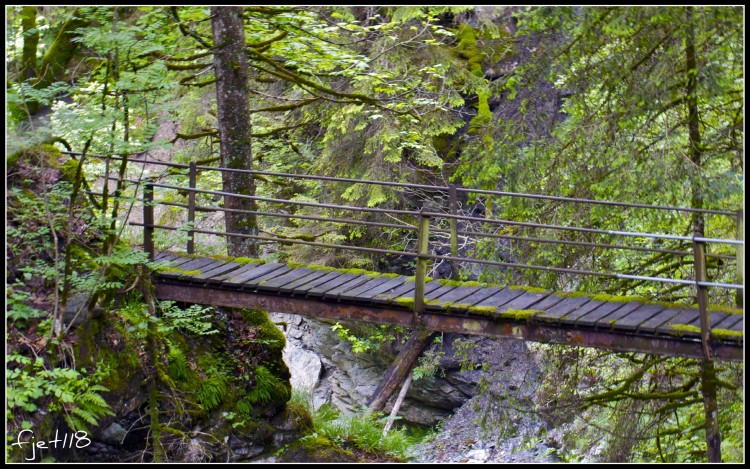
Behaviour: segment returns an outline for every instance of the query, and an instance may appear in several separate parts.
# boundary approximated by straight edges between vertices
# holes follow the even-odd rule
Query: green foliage
[[[19,289],[23,284],[17,283],[13,285],[8,285],[6,298],[8,307],[7,314],[8,319],[18,326],[27,324],[29,320],[37,319],[46,316],[46,313],[28,305],[31,294]]]
[[[418,381],[422,379],[431,379],[435,377],[445,377],[445,370],[440,367],[440,362],[445,353],[442,347],[442,336],[436,336],[431,347],[423,352],[419,358],[418,363],[412,370],[412,377],[414,381]]]
[[[207,378],[201,381],[195,395],[197,400],[203,407],[204,411],[209,411],[218,407],[229,396],[230,384],[228,378],[219,370],[210,368],[207,372]]]
[[[182,329],[189,333],[197,335],[206,335],[215,334],[219,332],[214,326],[212,322],[213,316],[213,308],[195,304],[189,306],[185,309],[178,307],[174,301],[163,301],[159,303],[163,314],[162,318],[166,329],[170,330],[174,328]]]
[[[14,409],[18,408],[29,413],[35,412],[42,404],[50,412],[62,414],[70,426],[74,429],[88,431],[89,425],[96,426],[102,417],[114,415],[100,393],[109,391],[99,383],[106,377],[107,373],[99,369],[90,376],[86,376],[86,371],[60,367],[48,368],[40,357],[34,360],[22,355],[14,354],[8,357],[7,383],[6,392],[8,401],[7,418],[14,419]]]
[[[277,376],[276,376],[263,366],[255,366],[253,371],[254,385],[253,389],[249,392],[247,396],[250,402],[265,405],[269,403],[273,400],[285,401],[289,399],[289,388],[282,383]]]
[[[392,428],[388,434],[383,437],[383,431],[386,421],[386,417],[379,413],[373,413],[363,410],[349,416],[342,415],[331,403],[324,404],[314,411],[312,407],[312,400],[308,393],[299,393],[295,389],[292,393],[291,402],[297,403],[308,410],[312,416],[313,424],[313,432],[304,437],[310,439],[323,437],[338,445],[350,445],[364,450],[393,456],[402,460],[406,460],[413,457],[413,448],[425,438],[423,432],[411,431],[404,428]]]
[[[357,334],[353,333],[338,322],[330,328],[343,341],[347,341],[351,344],[352,350],[355,354],[363,353],[371,350],[375,351],[382,346],[390,343],[396,340],[396,336],[402,333],[403,329],[397,326],[395,327],[386,325],[370,326],[359,326],[360,332]]]

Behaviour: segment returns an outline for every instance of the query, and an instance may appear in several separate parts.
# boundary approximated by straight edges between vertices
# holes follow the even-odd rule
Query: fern
[[[188,376],[188,364],[187,359],[183,351],[172,342],[167,339],[168,351],[167,357],[168,359],[168,375],[175,380],[185,380]]]
[[[229,388],[229,384],[227,378],[222,374],[215,371],[211,374],[202,382],[200,387],[196,393],[196,397],[199,403],[203,406],[204,410],[209,411],[219,406],[227,396]]]
[[[75,430],[81,430],[89,432],[88,425],[96,426],[102,417],[116,415],[111,410],[109,405],[98,392],[109,392],[108,388],[98,384],[89,385],[86,390],[76,395],[73,399],[74,406],[66,413],[64,417],[69,426]]]
[[[247,397],[251,403],[259,403],[264,406],[271,401],[273,397],[289,398],[289,390],[283,385],[279,379],[263,366],[257,366],[254,371],[255,383],[253,390],[249,392]]]

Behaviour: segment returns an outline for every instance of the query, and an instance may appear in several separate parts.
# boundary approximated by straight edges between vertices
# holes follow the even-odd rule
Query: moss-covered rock
[[[330,440],[322,436],[309,436],[296,441],[285,449],[278,458],[278,462],[304,463],[357,462],[358,460],[353,453],[340,447]]]

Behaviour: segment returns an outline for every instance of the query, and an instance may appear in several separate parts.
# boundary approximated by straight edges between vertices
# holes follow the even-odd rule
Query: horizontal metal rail
[[[337,223],[346,223],[363,225],[368,226],[392,228],[412,230],[416,230],[417,226],[405,224],[404,225],[350,219],[318,217],[307,215],[288,214],[284,213],[246,210],[221,207],[209,207],[196,205],[196,211],[219,211],[235,213],[250,214],[275,217],[302,219],[316,221],[321,221]],[[184,204],[172,202],[158,201],[159,204],[184,208],[189,208],[188,204]]]
[[[346,246],[327,243],[312,242],[295,239],[268,237],[235,233],[221,232],[206,230],[180,228],[162,225],[147,225],[143,223],[133,222],[128,222],[132,226],[139,226],[156,228],[177,231],[191,231],[197,233],[224,236],[238,237],[280,243],[284,243],[301,244],[327,248],[337,249],[352,250],[382,254],[388,254],[400,256],[414,257],[418,257],[418,253],[413,253],[401,251],[395,251],[384,249],[359,247],[355,246]]]
[[[693,256],[692,252],[673,250],[658,248],[650,248],[646,247],[596,243],[579,241],[562,240],[528,237],[471,231],[457,231],[457,234],[469,236],[485,237],[544,243],[551,244],[558,244],[600,248],[605,249],[616,249],[671,254],[683,256]],[[707,254],[706,257],[711,257],[731,260],[735,260],[735,256],[719,254]],[[450,230],[444,229],[431,229],[431,232],[444,233],[450,233]]]
[[[369,208],[341,205],[297,201],[256,196],[245,195],[229,193],[221,191],[216,191],[188,188],[180,186],[169,185],[157,183],[153,183],[153,187],[159,187],[185,191],[232,197],[274,203],[279,203],[306,206],[326,208],[342,210],[347,210],[377,213],[418,216],[420,212],[415,211]]]
[[[497,219],[490,219],[435,212],[423,212],[369,208],[341,205],[305,202],[228,193],[221,191],[215,191],[156,183],[152,186],[184,191],[217,195],[276,203],[284,203],[307,206],[346,210],[416,216],[420,214],[431,217],[438,217],[468,221],[474,221],[486,223],[522,226],[560,230],[635,237],[666,239],[686,241],[696,241],[738,245],[744,245],[744,241],[711,238],[632,232],[554,225],[550,225]]]
[[[665,239],[685,241],[694,241],[709,242],[738,245],[744,245],[744,241],[712,238],[672,235],[606,230],[590,228],[573,227],[557,225],[552,225],[497,219],[491,219],[448,214],[436,212],[422,212],[423,216],[438,217],[453,219],[486,223],[497,224],[521,226],[569,231],[636,237]]]
[[[224,236],[230,236],[270,242],[299,244],[333,249],[350,250],[410,257],[414,258],[421,257],[436,260],[456,261],[516,268],[523,269],[549,271],[620,279],[645,280],[666,283],[720,287],[734,289],[742,289],[743,285],[707,282],[697,282],[693,280],[665,279],[667,278],[629,275],[574,269],[497,261],[460,257],[435,255],[383,249],[348,246],[326,243],[306,241],[295,239],[272,237],[194,229],[186,229],[163,225],[147,225],[142,223],[130,222],[131,226],[140,226],[164,229],[176,231],[190,231],[204,234]]]
[[[736,216],[736,211],[655,205],[576,198],[556,196],[476,189],[463,187],[456,187],[458,192],[549,200],[608,206],[617,206],[627,208],[635,208],[677,211],[691,213],[699,213]],[[386,186],[433,190],[448,192],[450,187],[442,186],[391,182],[361,179],[321,176],[265,171],[222,168],[206,166],[195,166],[200,170],[218,171],[284,177],[339,182],[370,184]],[[189,164],[169,163],[153,160],[128,159],[128,162],[161,165],[172,167],[189,169]],[[88,154],[88,156],[100,158],[123,159],[122,157],[93,154]],[[63,151],[64,154],[81,155],[81,152],[73,152]]]

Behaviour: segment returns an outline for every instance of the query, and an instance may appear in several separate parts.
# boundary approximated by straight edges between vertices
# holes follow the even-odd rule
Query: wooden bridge
[[[293,313],[309,317],[360,321],[409,327],[419,326],[431,330],[604,348],[614,350],[701,357],[699,309],[676,305],[597,300],[584,295],[529,291],[523,287],[463,286],[458,282],[426,282],[424,290],[425,307],[421,314],[414,314],[415,280],[402,276],[384,276],[377,273],[352,273],[313,266],[290,266],[282,263],[236,262],[232,260],[161,253],[154,260],[166,269],[155,274],[156,294],[159,299],[218,306],[252,308]],[[743,315],[712,311],[710,317],[713,334],[711,348],[716,359],[742,360],[744,319]]]
[[[111,157],[106,158],[125,162],[166,167],[168,171],[136,180],[106,175],[100,196],[108,197],[110,180],[116,180],[117,189],[110,197],[122,196],[125,184],[135,184],[134,197],[142,187],[143,221],[129,224],[143,227],[144,249],[157,266],[154,277],[158,299],[219,306],[257,308],[316,317],[397,325],[432,331],[453,332],[628,351],[742,361],[744,341],[744,310],[709,306],[709,289],[737,290],[737,303],[741,305],[744,269],[743,212],[626,203],[444,186],[437,186],[223,168]],[[592,204],[609,210],[617,208],[685,214],[695,227],[693,236],[554,225],[460,214],[457,209],[459,193],[468,196],[533,199],[560,204]],[[338,184],[342,187],[374,185],[390,190],[418,192],[448,203],[444,209],[394,210],[245,195],[199,188],[198,171],[235,172],[254,177]],[[606,250],[626,250],[637,254],[673,256],[682,265],[691,264],[693,278],[671,278],[558,266],[524,264],[505,259],[459,256],[458,236],[468,239],[483,237],[537,245],[547,242],[571,249],[581,247],[594,253]],[[416,261],[415,277],[309,266],[296,266],[270,261],[195,256],[195,235],[237,237],[264,243],[301,244],[329,250],[343,250]],[[459,265],[469,263],[494,266],[513,271],[529,269],[562,274],[644,282],[672,288],[683,288],[695,297],[696,306],[663,303],[574,292],[548,292],[522,286],[492,285],[456,281]],[[378,249],[265,234],[232,233],[207,229],[196,222],[196,214],[218,212],[373,227],[416,233],[411,250]],[[703,216],[730,217],[737,223],[737,239],[708,238],[704,235]],[[188,237],[186,253],[156,252],[154,230],[181,231]],[[708,280],[707,262],[736,264],[736,283]],[[182,226],[156,223],[154,210],[156,205],[186,209]],[[572,233],[571,237],[547,238],[506,234],[505,227]],[[427,277],[428,263],[450,263],[454,281],[432,280]],[[229,204],[197,205],[196,194],[215,200],[251,200],[253,210],[230,208]],[[450,254],[439,254],[429,247],[437,235],[450,239]],[[156,199],[154,193],[186,193],[186,203],[175,202],[175,197]],[[349,212],[385,217],[380,221],[338,214]],[[327,215],[312,215],[297,211],[300,207],[326,210]],[[184,184],[166,184],[159,181],[170,176],[180,178]],[[706,250],[709,244],[724,246],[724,250]],[[737,249],[735,253],[727,253],[726,246]],[[596,237],[605,238],[605,242],[591,240]],[[586,235],[582,241],[572,235]],[[623,244],[622,239],[638,241]]]

